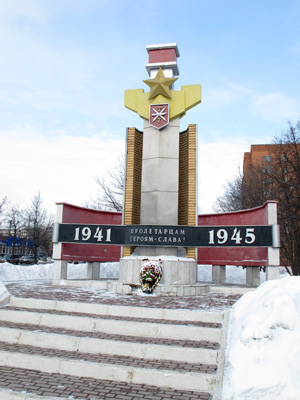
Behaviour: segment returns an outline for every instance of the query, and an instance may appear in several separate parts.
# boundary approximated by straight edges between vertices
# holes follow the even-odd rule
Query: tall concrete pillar
[[[133,111],[137,112],[144,120],[143,139],[139,137],[140,133],[133,137],[127,149],[128,162],[126,168],[126,182],[132,181],[125,189],[125,211],[124,221],[136,221],[136,215],[139,215],[139,224],[154,226],[178,226],[179,206],[179,197],[182,203],[184,197],[191,203],[196,201],[196,185],[190,185],[195,196],[179,196],[179,185],[180,179],[186,179],[186,185],[189,185],[188,174],[181,174],[181,168],[188,170],[188,162],[180,164],[180,118],[185,115],[187,110],[200,103],[201,95],[200,85],[182,86],[180,90],[173,90],[173,85],[179,74],[177,63],[179,53],[176,43],[152,45],[146,47],[149,55],[149,63],[145,65],[150,78],[144,81],[150,88],[150,92],[145,93],[143,89],[125,91],[125,106]],[[196,261],[188,258],[188,262],[178,260],[176,257],[186,255],[185,248],[154,246],[138,246],[133,252],[133,256],[144,258],[171,256],[175,257],[171,264],[165,260],[166,272],[161,282],[166,285],[173,284],[196,284]],[[138,283],[141,262],[136,259],[129,259],[125,257],[120,261],[120,280],[125,283]],[[134,174],[135,162],[141,173],[141,179]],[[188,140],[186,140],[185,159],[189,160]],[[140,164],[140,149],[138,143],[142,143],[142,161]],[[186,217],[181,224],[189,224]],[[126,255],[133,250],[126,248]],[[135,194],[139,186],[141,192]],[[193,162],[193,168],[195,168],[196,158]],[[196,215],[192,221],[195,223]],[[127,218],[129,213],[131,218]]]

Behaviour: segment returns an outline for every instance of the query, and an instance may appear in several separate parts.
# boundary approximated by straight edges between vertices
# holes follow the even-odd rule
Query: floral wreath
[[[156,287],[160,280],[162,275],[162,268],[161,266],[162,262],[161,260],[155,261],[150,261],[147,259],[142,260],[145,261],[142,266],[140,272],[140,280],[142,287],[142,291],[148,293],[152,293],[155,287]]]

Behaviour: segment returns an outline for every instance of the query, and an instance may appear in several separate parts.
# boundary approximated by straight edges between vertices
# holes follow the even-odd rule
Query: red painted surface
[[[251,248],[215,248],[197,248],[197,264],[222,265],[252,266],[268,266],[268,249],[255,247]]]
[[[61,258],[62,260],[73,261],[98,262],[119,262],[121,255],[121,246],[111,245],[111,246],[92,244],[84,244],[66,243],[62,243],[62,251]]]
[[[197,248],[197,260],[198,264],[223,265],[254,266],[268,266],[268,248],[250,247],[231,248],[211,247],[209,248]],[[256,225],[268,225],[268,202],[262,206],[252,209],[226,213],[210,214],[198,215],[198,226],[232,226],[247,225],[251,226]]]
[[[233,212],[213,214],[208,214],[198,215],[198,226],[210,226],[233,225],[231,226],[240,225],[268,225],[268,204],[273,202],[267,202],[262,206],[247,210]]]
[[[159,49],[149,50],[149,63],[169,62],[175,61],[177,60],[176,51],[174,48],[169,48],[171,49]]]
[[[55,203],[63,205],[63,212],[62,223],[68,223],[91,224],[101,224],[122,225],[122,213],[119,212],[95,210],[87,208],[77,206],[65,203]]]
[[[119,261],[121,256],[121,246],[113,245],[109,246],[101,245],[66,243],[62,243],[62,250],[61,259],[71,261],[103,262],[108,262]],[[95,210],[64,203],[56,203],[62,205],[63,205],[63,210],[62,223],[94,224],[113,225],[122,225],[122,213],[118,212]]]
[[[169,105],[167,104],[154,104],[150,105],[150,113],[149,124],[157,129],[161,129],[164,127],[169,124]]]

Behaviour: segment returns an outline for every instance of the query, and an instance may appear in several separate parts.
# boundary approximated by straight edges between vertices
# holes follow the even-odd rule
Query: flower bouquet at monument
[[[161,278],[162,274],[161,261],[148,261],[144,262],[142,267],[140,271],[140,280],[142,287],[142,291],[146,293],[152,293],[156,285],[157,285]]]

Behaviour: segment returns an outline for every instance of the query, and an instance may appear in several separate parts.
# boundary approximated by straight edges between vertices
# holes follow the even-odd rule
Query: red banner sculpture
[[[252,209],[233,212],[202,215],[198,215],[198,226],[219,226],[217,227],[228,226],[263,225],[272,225],[274,230],[273,235],[275,242],[272,247],[239,247],[230,248],[220,245],[220,247],[198,248],[197,253],[197,258],[198,264],[223,265],[252,266],[260,266],[279,265],[279,254],[278,250],[279,244],[279,227],[277,224],[277,202],[273,201],[269,201],[262,206]]]
[[[61,245],[57,250],[60,255],[60,260],[71,261],[100,262],[119,262],[121,255],[121,246],[113,245],[99,245],[76,243],[59,243],[55,246]],[[96,210],[63,203],[57,203],[57,222],[60,223],[95,224],[122,225],[122,213],[117,212]]]
[[[197,264],[252,266],[262,266],[279,265],[279,228],[277,224],[277,202],[267,202],[263,206],[248,210],[226,213],[198,215],[198,227],[205,227],[209,229],[209,243],[214,245],[199,247],[197,251]],[[55,258],[67,261],[106,262],[119,261],[121,256],[121,246],[110,244],[104,241],[100,244],[59,242],[55,239]],[[85,208],[63,203],[58,203],[57,224],[65,224],[122,225],[122,213],[110,211],[102,211]],[[242,244],[254,242],[254,230],[255,226],[272,226],[273,246],[269,247],[253,246],[249,247]],[[227,247],[230,239],[235,241],[236,247]],[[234,237],[229,237],[227,227],[231,226]],[[58,237],[56,231],[53,237]]]

